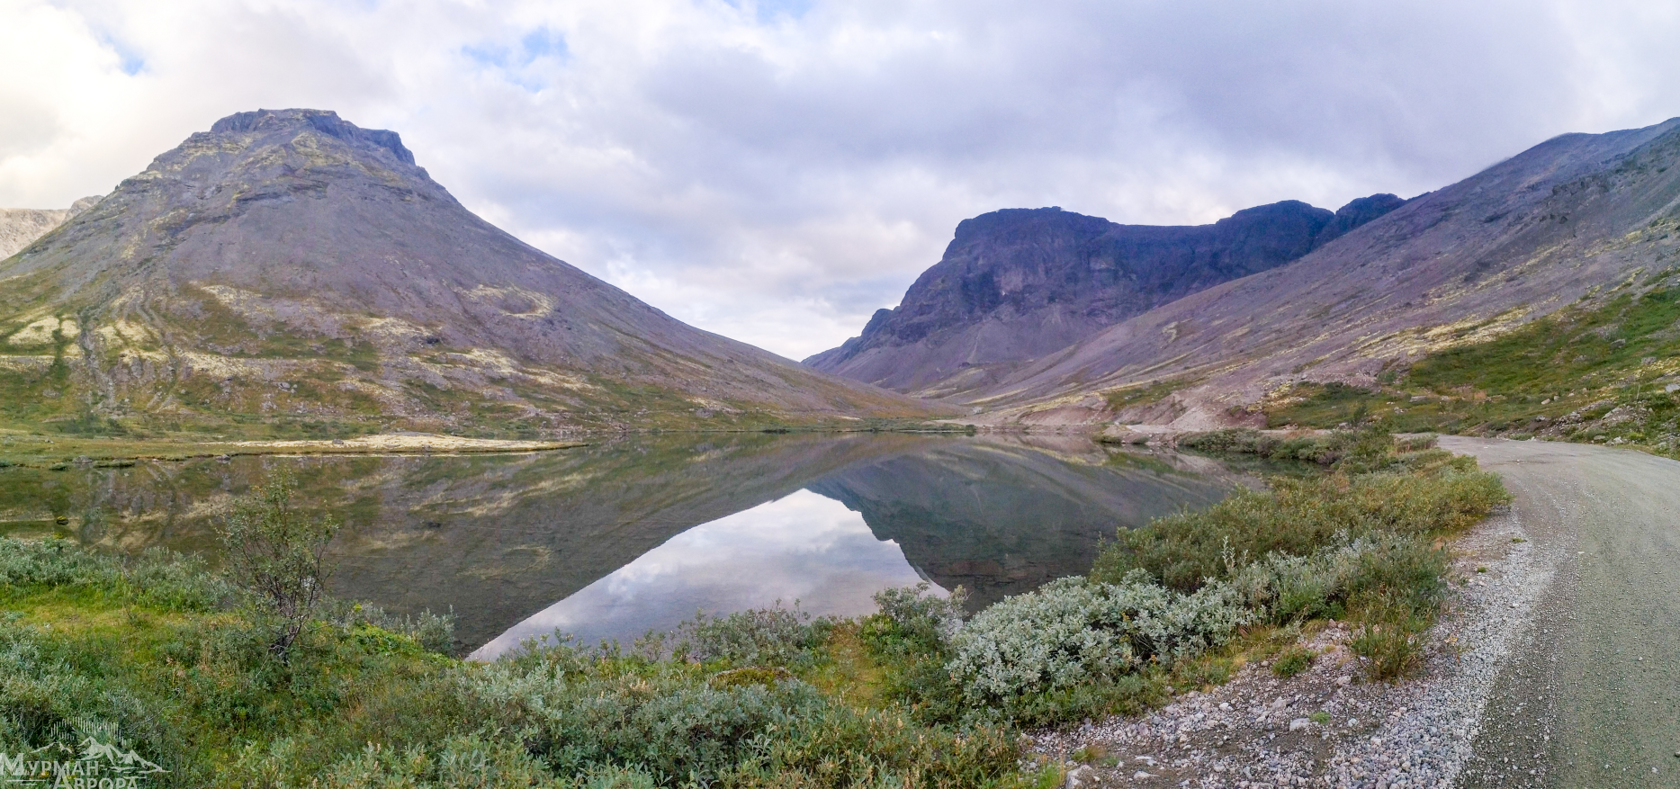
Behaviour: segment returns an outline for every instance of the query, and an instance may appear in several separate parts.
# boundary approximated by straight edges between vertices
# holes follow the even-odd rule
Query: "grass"
[[[1394,431],[1480,434],[1630,445],[1676,458],[1680,452],[1680,354],[1680,286],[1668,272],[1635,286],[1631,285],[1598,300],[1574,305],[1491,339],[1455,345],[1385,372],[1374,386],[1358,387],[1335,383],[1298,386],[1264,405],[1269,426],[1335,427],[1377,418]]]
[[[1311,666],[1316,654],[1301,646],[1295,646],[1290,648],[1273,660],[1271,667],[1274,674],[1285,679],[1295,676],[1307,670]]]
[[[1162,400],[1175,391],[1194,385],[1198,379],[1165,379],[1113,389],[1103,393],[1110,411],[1119,411],[1127,407],[1153,404]]]

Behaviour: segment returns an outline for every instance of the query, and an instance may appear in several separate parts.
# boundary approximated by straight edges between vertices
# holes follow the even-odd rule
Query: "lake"
[[[22,536],[52,532],[108,549],[133,553],[155,545],[215,557],[214,523],[227,502],[281,467],[295,473],[308,507],[334,514],[345,525],[335,544],[334,593],[402,612],[454,611],[461,649],[485,660],[559,628],[587,643],[605,639],[631,640],[651,629],[668,629],[700,611],[720,613],[793,602],[814,615],[867,613],[875,591],[925,581],[942,591],[965,586],[974,609],[1062,576],[1085,573],[1104,539],[1161,515],[1211,504],[1248,479],[1204,457],[1106,447],[1078,436],[932,436],[897,434],[718,434],[631,437],[560,452],[490,456],[276,457],[141,462],[130,468],[0,469],[0,531]]]

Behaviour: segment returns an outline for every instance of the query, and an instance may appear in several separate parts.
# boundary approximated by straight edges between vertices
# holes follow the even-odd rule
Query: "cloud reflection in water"
[[[914,585],[922,580],[895,542],[877,540],[861,516],[838,502],[803,489],[785,497],[687,530],[627,565],[519,623],[473,653],[473,659],[491,660],[526,640],[564,630],[588,645],[611,637],[627,642],[650,630],[668,630],[699,611],[726,613],[799,600],[802,609],[816,615],[854,615],[873,611],[872,594],[887,587]]]

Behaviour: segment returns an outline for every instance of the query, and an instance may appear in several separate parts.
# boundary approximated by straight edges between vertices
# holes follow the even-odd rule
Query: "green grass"
[[[1680,288],[1665,274],[1635,289],[1628,289],[1597,301],[1571,306],[1492,339],[1447,348],[1385,373],[1374,387],[1356,387],[1339,384],[1299,386],[1264,407],[1269,426],[1332,427],[1372,419],[1397,432],[1436,431],[1628,444],[1673,457],[1680,451],[1680,390],[1667,391],[1680,377]]]
[[[1127,407],[1152,404],[1165,398],[1173,392],[1194,385],[1200,379],[1165,379],[1138,385],[1131,385],[1103,392],[1110,411],[1118,411]]]
[[[1298,645],[1289,649],[1274,659],[1271,668],[1274,674],[1285,679],[1295,676],[1307,670],[1311,666],[1316,654]]]

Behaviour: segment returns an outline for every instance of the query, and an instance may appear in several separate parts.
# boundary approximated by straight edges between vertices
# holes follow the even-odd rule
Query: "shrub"
[[[400,749],[369,743],[362,752],[333,764],[315,785],[327,789],[455,789],[460,786],[481,789],[525,789],[529,787],[561,787],[566,785],[552,776],[518,744],[500,740],[490,740],[476,734],[451,738],[435,749],[416,746]],[[654,787],[651,777],[628,770],[595,771],[585,776],[586,786],[635,787]]]
[[[1013,738],[998,729],[952,731],[916,726],[902,710],[861,711],[830,701],[808,683],[763,671],[760,682],[712,682],[700,665],[626,658],[610,651],[587,651],[561,646],[527,651],[475,671],[462,671],[460,680],[496,724],[513,733],[556,775],[575,775],[633,766],[661,786],[688,784],[733,786],[828,785],[984,785],[1013,770],[1020,753]]]
[[[862,636],[877,655],[901,657],[921,654],[942,656],[947,653],[951,637],[962,627],[968,593],[959,585],[947,598],[929,594],[930,584],[923,582],[914,587],[888,588],[873,595],[879,611],[863,621]]]
[[[781,666],[808,665],[818,659],[816,653],[830,624],[827,620],[812,621],[811,615],[796,608],[778,607],[750,610],[722,616],[708,616],[702,613],[683,623],[668,638],[676,642],[672,652],[675,657],[703,662],[722,661],[737,665],[766,665]]]
[[[107,684],[95,673],[79,670],[51,643],[34,630],[6,620],[0,628],[0,752],[15,753],[60,742],[77,743],[90,736],[108,742],[128,742],[145,747],[149,752],[162,754],[171,749],[160,744],[168,737],[146,706],[125,689]]]
[[[1360,536],[1389,533],[1425,536],[1448,534],[1470,527],[1509,498],[1494,474],[1465,469],[1456,462],[1427,471],[1370,473],[1350,477],[1339,473],[1316,479],[1273,478],[1269,491],[1240,491],[1208,509],[1160,518],[1144,528],[1120,531],[1117,540],[1096,559],[1091,577],[1110,582],[1140,568],[1173,589],[1191,592],[1207,578],[1224,578],[1255,560],[1275,552],[1291,556],[1307,556],[1342,535]]]
[[[206,611],[215,609],[229,594],[230,587],[206,573],[202,560],[155,548],[134,559],[93,552],[67,540],[56,538],[34,541],[0,538],[0,588],[22,591],[32,587],[59,587],[101,592],[125,601],[173,611]]]
[[[297,510],[292,501],[296,483],[284,474],[269,481],[252,494],[237,501],[218,532],[226,552],[228,577],[248,591],[254,614],[271,632],[269,651],[283,662],[288,659],[291,647],[313,617],[325,593],[325,583],[330,572],[326,559],[327,548],[338,530],[337,522],[327,517],[310,517]]]
[[[1309,556],[1293,556],[1276,551],[1240,570],[1230,582],[1246,605],[1276,625],[1319,618],[1341,618],[1349,608],[1367,607],[1377,600],[1402,600],[1413,613],[1432,612],[1446,586],[1443,578],[1449,565],[1446,553],[1412,536],[1390,534],[1350,539],[1343,533]]]
[[[1281,678],[1289,678],[1297,675],[1307,670],[1311,665],[1315,657],[1314,653],[1300,646],[1296,646],[1285,651],[1274,659],[1271,668],[1274,674]]]
[[[1400,622],[1379,622],[1366,623],[1356,634],[1350,645],[1356,653],[1367,660],[1366,670],[1369,677],[1374,680],[1395,681],[1410,675],[1422,664],[1422,643],[1417,629]]]
[[[1251,615],[1239,606],[1237,594],[1226,585],[1213,583],[1190,595],[1177,594],[1133,576],[1120,585],[1092,583],[1076,578],[1059,579],[1033,592],[1008,598],[985,609],[955,636],[949,670],[961,683],[970,702],[1017,707],[1025,700],[1041,694],[1075,693],[1080,687],[1114,683],[1150,664],[1167,666],[1226,640],[1235,628],[1249,621]]]
[[[457,646],[454,638],[455,618],[453,611],[447,614],[436,614],[428,610],[412,615],[391,613],[376,605],[335,600],[326,600],[324,605],[328,610],[324,617],[345,631],[353,631],[362,626],[368,626],[408,637],[427,651],[443,654],[451,654]]]

